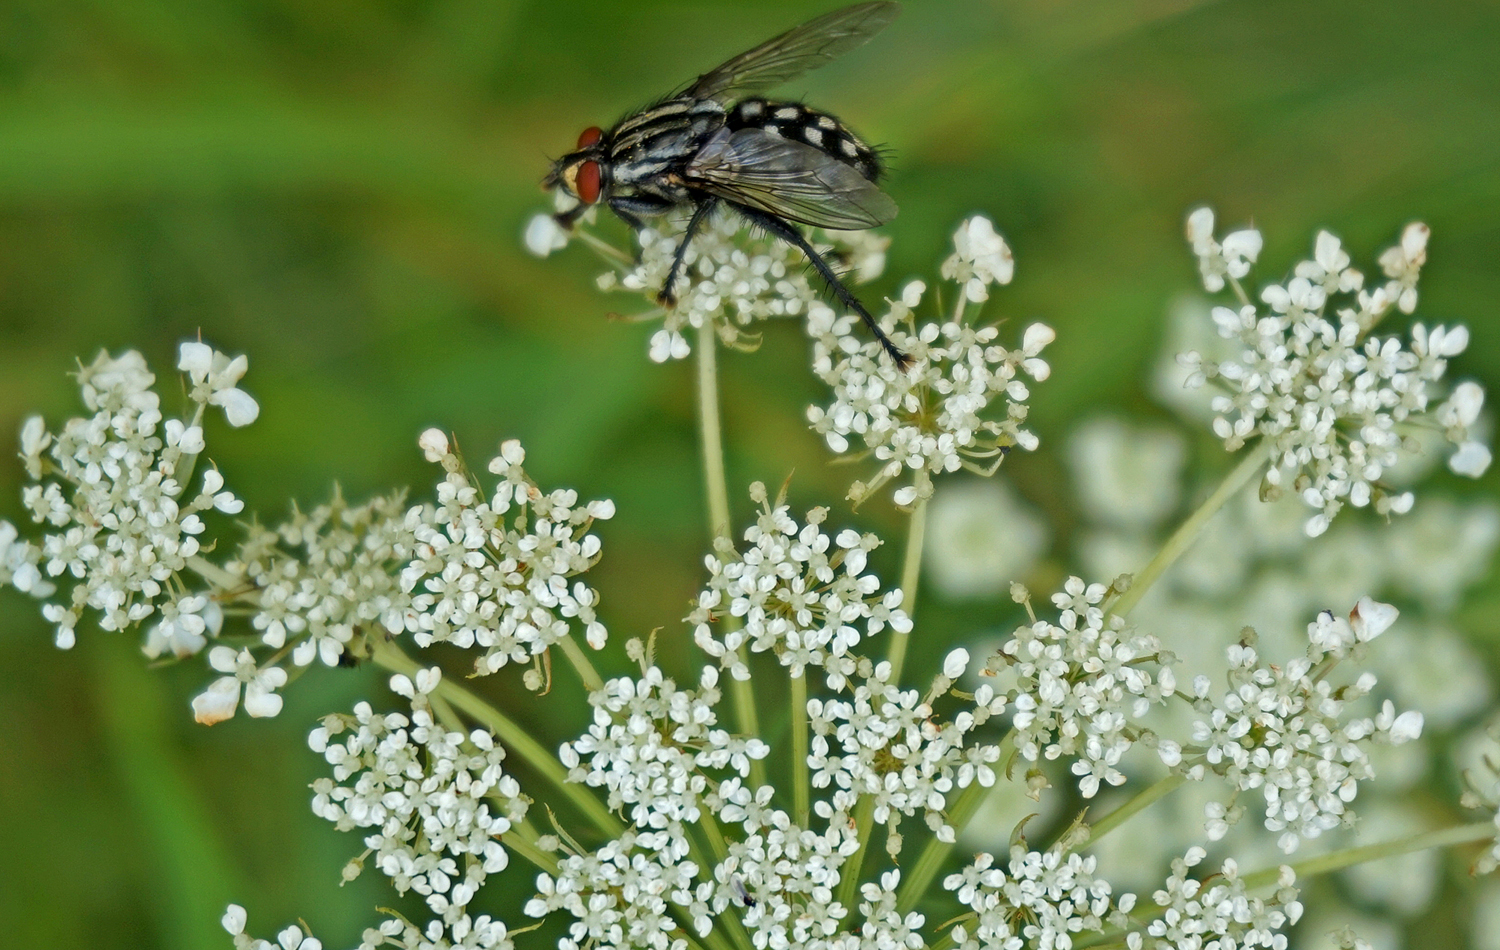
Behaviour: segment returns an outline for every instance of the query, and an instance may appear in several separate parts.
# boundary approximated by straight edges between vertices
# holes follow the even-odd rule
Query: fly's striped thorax
[[[725,119],[724,107],[712,99],[672,99],[624,119],[610,134],[609,158],[615,182],[628,186],[676,170],[700,150],[714,132],[723,127]]]
[[[884,171],[879,155],[832,115],[807,108],[800,103],[778,102],[755,98],[737,102],[727,116],[727,125],[733,131],[745,128],[758,128],[811,146],[855,169],[869,181],[877,182]]]

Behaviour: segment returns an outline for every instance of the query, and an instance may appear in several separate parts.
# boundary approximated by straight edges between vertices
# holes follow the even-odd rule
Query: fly
[[[877,186],[883,170],[879,155],[834,116],[796,103],[765,99],[757,94],[821,66],[868,41],[899,14],[899,2],[865,2],[842,8],[804,23],[733,58],[650,107],[622,119],[611,128],[589,127],[580,136],[575,150],[555,162],[543,185],[561,188],[580,203],[555,217],[569,229],[586,208],[602,202],[633,229],[643,228],[643,220],[681,208],[693,209],[657,301],[667,307],[675,305],[674,286],[694,233],[717,208],[727,208],[769,234],[801,250],[840,304],[859,315],[889,356],[903,369],[910,363],[827,262],[805,238],[795,224],[842,230],[861,230],[879,226],[896,217],[897,204]]]

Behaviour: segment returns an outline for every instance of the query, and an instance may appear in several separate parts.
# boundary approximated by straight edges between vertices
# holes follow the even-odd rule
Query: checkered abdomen
[[[728,128],[732,131],[747,128],[758,128],[794,141],[805,143],[858,170],[862,176],[873,182],[878,181],[884,170],[878,153],[862,141],[834,116],[807,108],[799,103],[770,101],[756,98],[743,100],[735,104],[726,117]]]

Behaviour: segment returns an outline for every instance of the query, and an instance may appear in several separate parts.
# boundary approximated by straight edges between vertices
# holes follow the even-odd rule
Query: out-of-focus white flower
[[[1372,903],[1386,907],[1402,917],[1411,918],[1432,906],[1442,879],[1442,854],[1435,850],[1423,850],[1371,862],[1356,864],[1340,872],[1352,892],[1358,895],[1362,903]],[[1365,828],[1380,828],[1381,840],[1394,840],[1434,829],[1432,815],[1410,800],[1386,799],[1361,808],[1361,820]]]
[[[217,635],[222,627],[223,612],[218,603],[203,594],[164,603],[160,609],[161,619],[149,629],[147,640],[142,649],[148,657],[155,658],[167,651],[180,658],[196,654],[206,645],[206,634]]]
[[[947,483],[934,495],[928,513],[924,555],[927,574],[939,591],[953,599],[994,597],[1005,591],[1012,582],[1023,579],[1046,550],[1049,535],[1044,520],[1003,479],[966,479]]]
[[[260,407],[251,396],[236,386],[248,368],[248,359],[243,355],[232,359],[202,342],[184,342],[180,348],[178,369],[187,373],[193,385],[190,396],[193,400],[222,407],[231,426],[242,427],[256,420]]]
[[[1416,285],[1420,270],[1426,261],[1426,246],[1431,233],[1428,226],[1420,222],[1414,222],[1404,229],[1399,244],[1390,248],[1381,255],[1379,261],[1385,273],[1392,281],[1385,290],[1386,297],[1395,301],[1401,312],[1409,314],[1415,310],[1417,299]]]
[[[940,273],[946,279],[959,283],[970,302],[980,303],[988,299],[988,285],[1010,283],[1014,274],[1014,259],[1011,251],[987,217],[979,215],[963,221],[954,236],[955,253],[943,262]]]
[[[545,258],[555,251],[566,247],[569,241],[570,234],[558,224],[554,216],[550,214],[538,213],[529,220],[524,231],[523,240],[524,246],[535,256]]]
[[[1189,215],[1186,225],[1186,236],[1198,259],[1204,288],[1215,294],[1224,288],[1226,276],[1237,280],[1246,276],[1258,257],[1263,245],[1262,235],[1255,229],[1247,229],[1229,233],[1221,246],[1214,238],[1215,215],[1209,207],[1199,207]]]
[[[1070,459],[1081,502],[1097,522],[1134,529],[1151,528],[1174,511],[1178,503],[1182,469],[1186,455],[1182,437],[1166,427],[1132,427],[1114,417],[1100,417],[1081,424],[1068,443]]]

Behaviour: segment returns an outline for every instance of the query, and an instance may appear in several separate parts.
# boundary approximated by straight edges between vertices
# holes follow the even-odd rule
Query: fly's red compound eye
[[[581,150],[597,143],[602,138],[602,129],[596,126],[587,128],[580,134],[577,145],[577,149]]]
[[[586,204],[594,204],[599,200],[601,189],[601,177],[599,164],[593,161],[585,161],[579,165],[576,177],[576,191],[580,200]]]

